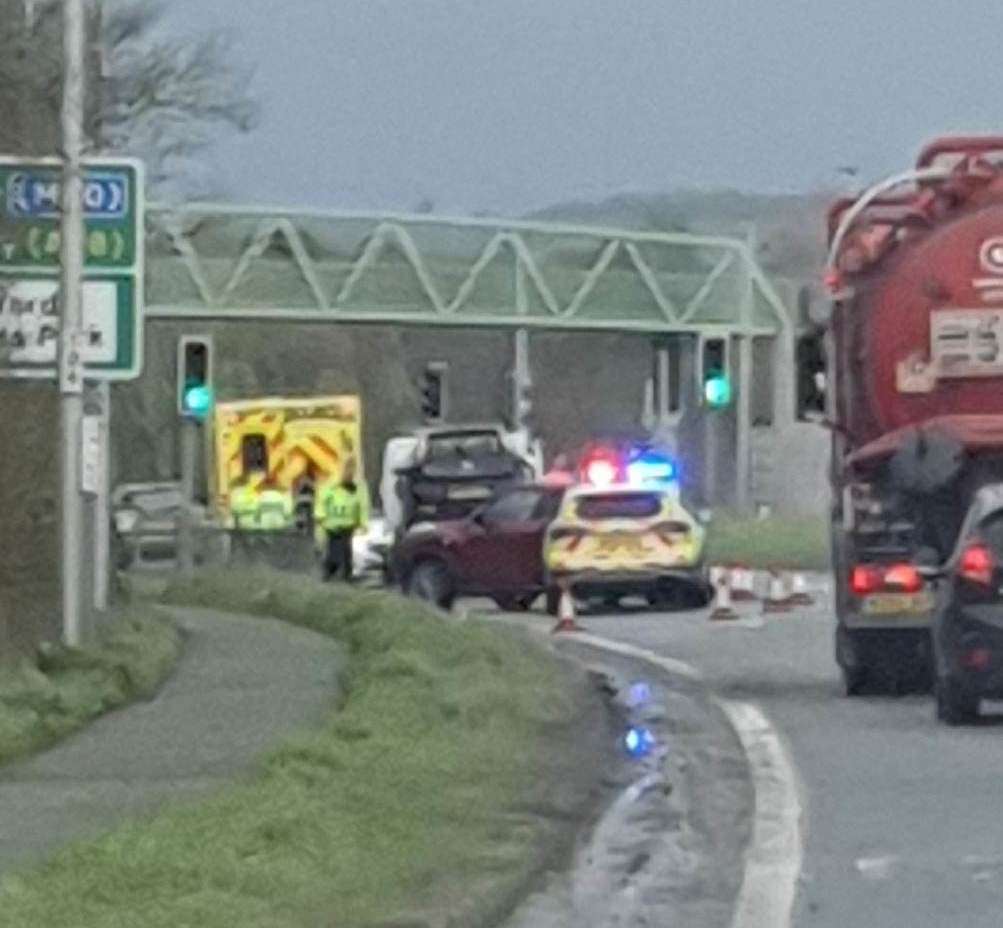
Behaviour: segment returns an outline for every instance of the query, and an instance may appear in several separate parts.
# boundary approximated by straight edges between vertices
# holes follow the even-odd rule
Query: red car
[[[557,514],[564,488],[551,485],[520,485],[503,490],[492,500],[466,518],[417,526],[398,543],[393,552],[394,575],[406,593],[428,600],[443,608],[450,608],[457,595],[482,595],[492,598],[502,609],[527,609],[546,587],[542,550],[545,530]]]

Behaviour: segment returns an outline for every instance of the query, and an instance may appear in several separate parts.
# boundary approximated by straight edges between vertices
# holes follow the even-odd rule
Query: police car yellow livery
[[[557,518],[549,525],[544,544],[544,559],[549,579],[548,608],[556,609],[557,589],[566,582],[580,599],[600,598],[611,606],[627,595],[643,595],[652,604],[680,607],[699,607],[710,601],[710,591],[702,561],[705,533],[703,527],[681,504],[676,483],[581,485],[566,491]]]

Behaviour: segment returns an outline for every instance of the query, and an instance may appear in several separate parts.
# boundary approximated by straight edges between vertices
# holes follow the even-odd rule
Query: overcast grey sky
[[[997,0],[441,0],[171,0],[173,29],[233,28],[242,54],[257,65],[255,88],[264,108],[261,128],[247,137],[222,141],[211,154],[225,187],[235,199],[352,208],[412,208],[424,197],[434,201],[438,211],[518,213],[571,198],[594,199],[625,190],[663,191],[692,186],[728,186],[757,191],[800,191],[834,183],[834,168],[854,164],[868,177],[903,169],[930,135],[959,130],[1003,130],[1003,2]]]

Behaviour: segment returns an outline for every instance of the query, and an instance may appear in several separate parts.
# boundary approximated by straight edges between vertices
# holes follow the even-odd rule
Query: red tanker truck
[[[941,137],[922,150],[915,168],[875,185],[860,196],[835,202],[828,214],[829,251],[826,283],[832,297],[828,318],[798,345],[801,408],[815,404],[831,432],[831,517],[837,620],[835,651],[849,695],[875,687],[896,692],[909,682],[929,681],[929,622],[932,597],[916,567],[934,559],[943,560],[951,549],[972,495],[984,483],[1003,480],[1003,137]]]

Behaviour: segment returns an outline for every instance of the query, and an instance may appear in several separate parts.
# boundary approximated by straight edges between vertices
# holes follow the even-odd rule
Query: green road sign
[[[59,297],[61,165],[57,159],[16,159],[0,157],[0,373],[9,377],[55,378],[60,324]],[[143,164],[131,159],[87,159],[85,168],[83,200],[85,222],[82,350],[87,376],[92,379],[133,379],[141,369],[141,335],[144,261]]]

